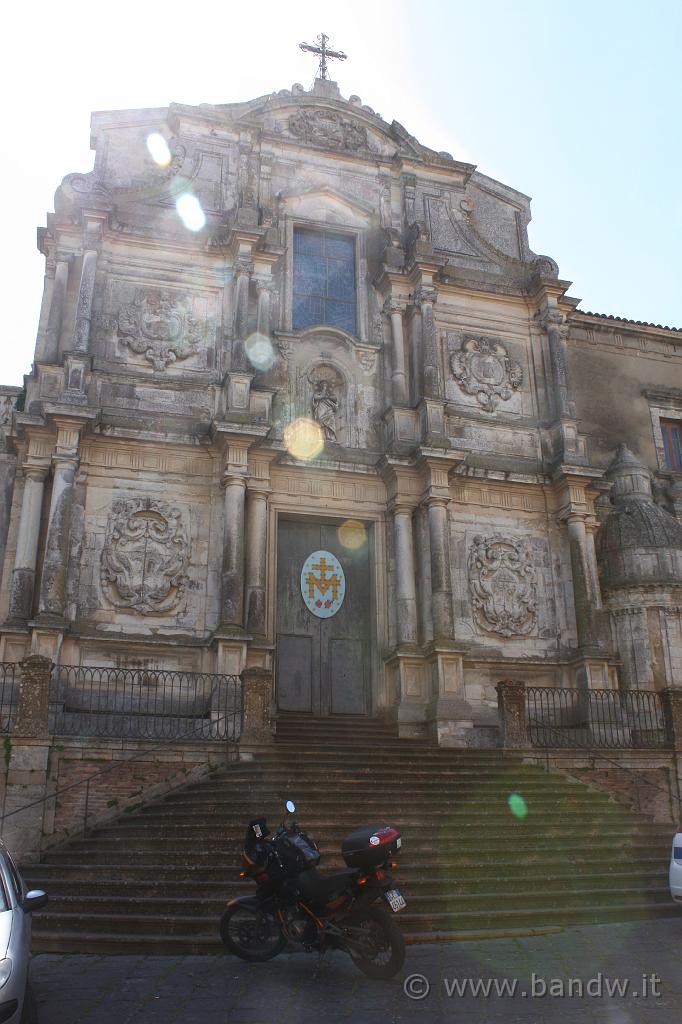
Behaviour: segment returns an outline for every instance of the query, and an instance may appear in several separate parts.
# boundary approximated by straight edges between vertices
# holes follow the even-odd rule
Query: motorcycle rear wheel
[[[250,962],[265,962],[277,956],[286,946],[286,939],[277,920],[273,914],[265,912],[257,905],[239,903],[227,908],[220,921],[220,937],[227,950],[243,960]]]
[[[351,957],[356,966],[369,977],[376,979],[387,979],[392,977],[403,967],[405,956],[405,945],[403,937],[394,919],[380,906],[369,906],[353,923],[354,932],[357,937],[357,929],[361,929],[366,933],[362,941],[368,955],[359,955],[351,951]]]

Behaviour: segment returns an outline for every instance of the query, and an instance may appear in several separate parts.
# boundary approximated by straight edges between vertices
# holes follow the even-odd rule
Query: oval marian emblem
[[[339,611],[345,596],[345,576],[339,560],[330,551],[318,550],[309,555],[304,563],[301,573],[301,591],[304,602],[310,612],[319,618],[329,618]]]

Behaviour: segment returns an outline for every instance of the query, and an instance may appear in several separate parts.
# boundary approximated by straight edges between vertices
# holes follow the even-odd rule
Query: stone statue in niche
[[[524,636],[532,632],[537,623],[536,575],[530,548],[524,541],[512,539],[499,533],[489,537],[475,536],[469,553],[468,564],[469,590],[475,623],[480,630],[505,637]]]
[[[494,412],[501,401],[508,401],[520,387],[523,381],[523,370],[519,363],[511,359],[505,346],[497,339],[467,336],[459,351],[451,355],[451,367],[453,375],[460,388],[467,394],[475,396],[480,406],[487,412]]]
[[[187,581],[186,569],[189,556],[189,546],[180,510],[163,501],[152,498],[119,500],[113,505],[101,558],[100,577],[103,590],[107,598],[114,606],[144,615],[163,615],[174,611],[180,603]]]
[[[331,367],[318,367],[309,374],[309,381],[312,393],[311,402],[312,417],[320,426],[325,442],[337,443],[337,418],[340,406],[338,395],[341,384],[338,373]]]
[[[332,381],[321,379],[316,382],[312,398],[312,406],[313,418],[321,427],[325,441],[337,442],[336,430],[336,415],[338,408],[338,400],[335,396]]]
[[[146,291],[138,290],[133,301],[121,309],[118,315],[118,339],[136,353],[142,355],[158,371],[165,370],[170,363],[189,357],[198,351],[202,337],[202,327],[189,313],[177,298],[164,291]]]

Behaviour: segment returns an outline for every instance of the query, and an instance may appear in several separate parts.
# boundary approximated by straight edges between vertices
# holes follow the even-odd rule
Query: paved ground
[[[682,916],[658,921],[574,928],[548,936],[408,947],[404,972],[390,982],[373,982],[361,975],[346,958],[336,952],[329,965],[318,966],[315,956],[283,956],[265,965],[249,965],[230,957],[117,957],[41,955],[34,959],[32,971],[40,1024],[263,1024],[294,1024],[356,1022],[364,1024],[396,1024],[462,1022],[469,1024],[671,1024],[682,1019],[682,973],[679,966],[682,943]],[[516,979],[517,989],[514,995],[495,988]],[[490,985],[490,991],[471,992],[476,983]],[[606,986],[616,984],[622,987],[608,996]]]

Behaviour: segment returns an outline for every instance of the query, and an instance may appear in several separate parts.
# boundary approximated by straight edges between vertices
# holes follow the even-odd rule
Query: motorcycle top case
[[[397,853],[401,836],[398,830],[391,826],[384,824],[361,826],[345,837],[342,843],[342,853],[347,867],[368,870],[378,867]]]

